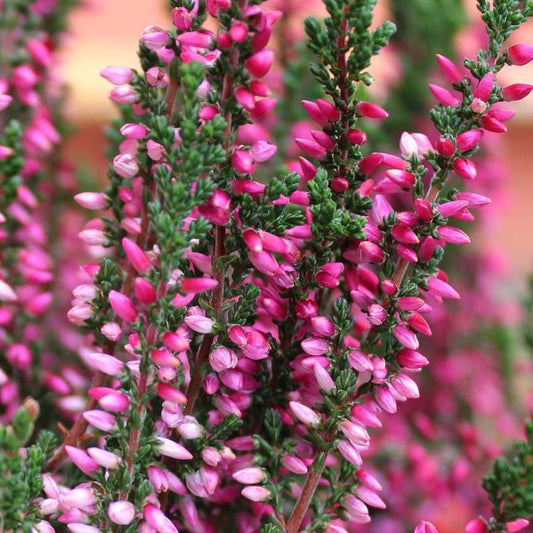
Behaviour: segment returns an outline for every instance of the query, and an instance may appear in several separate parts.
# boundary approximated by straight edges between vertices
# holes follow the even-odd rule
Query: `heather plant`
[[[387,112],[360,92],[373,81],[367,69],[395,31],[392,22],[373,27],[374,0],[326,0],[327,18],[306,20],[307,43],[314,59],[310,66],[322,96],[301,103],[315,125],[305,137],[294,137],[302,156],[286,170],[267,165],[278,149],[265,132],[276,103],[267,81],[276,56],[266,46],[283,12],[265,9],[258,0],[171,1],[173,29],[147,26],[139,46],[141,70],[112,66],[101,73],[113,85],[109,97],[120,106],[121,114],[112,127],[107,191],[78,193],[77,203],[103,214],[86,224],[80,236],[88,245],[109,250],[99,262],[83,266],[89,280],[76,288],[68,319],[86,332],[79,354],[93,375],[83,411],[55,448],[51,434],[43,432],[34,446],[27,449],[37,411],[33,401],[25,402],[1,434],[3,455],[10,464],[0,488],[18,499],[1,507],[7,530],[53,531],[65,526],[75,533],[114,531],[172,532],[257,531],[269,533],[308,531],[342,533],[371,520],[371,508],[384,509],[380,483],[363,463],[370,449],[369,428],[381,428],[384,413],[395,414],[398,403],[420,395],[413,376],[430,362],[419,350],[418,334],[432,334],[426,319],[436,301],[460,298],[439,265],[447,245],[467,244],[470,238],[453,222],[473,220],[472,211],[490,202],[480,194],[452,187],[476,179],[475,155],[486,131],[502,133],[513,113],[501,104],[526,97],[532,86],[519,84],[502,87],[496,77],[505,65],[522,65],[533,59],[533,46],[506,46],[506,39],[533,14],[533,3],[511,0],[477,3],[488,33],[488,45],[460,67],[441,54],[436,58],[451,87],[428,86],[438,103],[430,112],[436,141],[419,132],[401,134],[397,153],[367,149],[366,123],[387,118]],[[502,516],[492,529],[515,531],[526,523]],[[434,531],[433,525],[421,522],[416,531]]]

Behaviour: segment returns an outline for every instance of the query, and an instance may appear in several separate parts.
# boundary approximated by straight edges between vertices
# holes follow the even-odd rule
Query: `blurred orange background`
[[[165,13],[165,2],[158,0],[90,0],[86,5],[75,12],[71,21],[71,33],[66,43],[63,61],[63,74],[71,88],[69,115],[77,130],[68,145],[69,158],[90,168],[105,180],[105,160],[103,156],[105,141],[102,130],[114,111],[107,97],[110,85],[97,74],[107,65],[137,66],[136,48],[139,37],[144,27],[150,24],[168,26],[168,19]],[[508,167],[510,179],[507,207],[501,218],[501,223],[495,225],[489,239],[497,245],[508,260],[511,283],[519,282],[528,273],[533,273],[533,235],[528,232],[533,226],[533,186],[531,157],[533,152],[533,95],[516,105],[517,117],[511,123],[503,144],[503,155]],[[533,83],[533,63],[526,67],[506,69],[506,81]],[[533,25],[524,28],[517,40],[533,44]]]

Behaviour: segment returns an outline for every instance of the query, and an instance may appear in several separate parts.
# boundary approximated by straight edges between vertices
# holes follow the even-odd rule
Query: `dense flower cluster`
[[[368,70],[373,56],[386,46],[395,29],[389,22],[373,27],[374,0],[326,0],[327,19],[305,21],[310,48],[318,61],[309,68],[319,84],[318,96],[301,102],[308,118],[295,124],[279,155],[274,139],[282,117],[271,89],[280,87],[271,73],[288,64],[289,55],[277,61],[268,43],[284,14],[255,0],[171,0],[172,30],[149,26],[142,34],[139,52],[141,71],[112,65],[101,72],[112,85],[109,96],[120,107],[121,117],[114,125],[108,189],[104,192],[81,192],[74,197],[80,206],[104,214],[87,222],[79,237],[103,259],[83,266],[85,281],[74,289],[68,320],[86,331],[78,354],[93,376],[85,405],[57,448],[45,437],[26,453],[33,469],[42,469],[43,493],[37,498],[32,484],[33,532],[50,533],[64,524],[74,533],[115,531],[152,533],[236,531],[243,533],[347,532],[371,521],[371,509],[385,509],[381,483],[367,465],[372,434],[406,400],[420,396],[415,377],[431,358],[421,353],[419,335],[431,336],[429,316],[446,299],[460,298],[440,263],[447,246],[469,244],[470,238],[456,223],[473,221],[475,211],[491,201],[467,186],[478,175],[474,157],[486,132],[503,133],[513,113],[504,103],[526,97],[533,87],[522,83],[501,87],[497,76],[505,65],[523,65],[533,59],[533,45],[504,45],[511,33],[533,14],[532,2],[477,2],[488,36],[488,46],[460,67],[441,54],[436,59],[448,85],[428,85],[438,104],[429,112],[435,131],[402,133],[397,150],[368,151],[369,125],[389,115],[360,88],[373,82]],[[4,300],[24,299],[26,312],[38,317],[50,303],[44,240],[37,242],[18,229],[5,235],[19,239],[11,249],[23,248],[13,263],[34,286],[23,290],[3,281]],[[26,165],[39,167],[47,146],[31,147],[38,139],[59,143],[44,112],[29,124],[24,143],[14,140],[12,149],[24,150]],[[30,189],[13,180],[16,195],[7,210],[17,223],[35,230],[35,219],[26,214]],[[60,376],[51,376],[53,390],[63,396],[58,405],[73,407],[78,401]],[[35,404],[26,402],[12,427],[17,435],[35,419]],[[528,521],[502,518],[489,524],[493,531],[519,531]],[[14,367],[21,361],[23,343],[14,343],[4,351]],[[24,102],[39,77],[25,89],[12,81],[16,96]],[[469,533],[482,533],[490,526],[480,520],[469,524]],[[415,533],[435,533],[434,525],[422,521]]]

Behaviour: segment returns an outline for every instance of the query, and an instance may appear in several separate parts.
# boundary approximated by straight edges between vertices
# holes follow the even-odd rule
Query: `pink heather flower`
[[[274,61],[274,53],[270,50],[262,50],[257,52],[251,56],[246,60],[245,66],[252,76],[256,78],[262,78],[267,74],[271,67]]]
[[[299,402],[295,401],[289,401],[289,407],[294,416],[301,422],[305,425],[311,425],[315,426],[321,423],[321,418],[317,412],[303,404]]]
[[[143,250],[138,246],[135,242],[128,238],[123,238],[122,243],[123,248],[126,255],[128,259],[131,264],[140,274],[144,274],[150,269],[151,265],[150,261]]]
[[[116,425],[115,417],[112,415],[103,411],[97,410],[91,410],[83,412],[83,417],[94,427],[101,430],[101,431],[108,432],[114,429]]]
[[[145,28],[141,38],[144,44],[148,49],[153,50],[157,50],[164,47],[170,42],[170,37],[168,33],[164,30],[156,26],[152,25]]]
[[[117,341],[122,335],[122,331],[118,323],[113,322],[109,322],[104,324],[101,329],[101,333],[107,338],[112,341]]]
[[[525,519],[521,518],[514,520],[506,523],[506,529],[508,533],[514,533],[520,531],[525,528],[529,525],[529,521]]]
[[[232,475],[233,479],[240,483],[249,485],[261,483],[265,478],[264,472],[261,468],[255,467],[250,467],[234,472]]]
[[[456,141],[457,149],[461,152],[466,152],[471,150],[476,147],[482,138],[484,133],[483,130],[478,129],[474,129],[465,132],[456,137]]]
[[[83,472],[88,476],[92,476],[93,473],[98,470],[99,466],[88,454],[88,453],[81,449],[69,445],[65,446],[65,450],[71,461]]]
[[[179,44],[186,46],[190,46],[200,48],[209,48],[213,42],[213,35],[207,32],[193,31],[179,34],[176,39]]]
[[[116,524],[121,525],[128,525],[134,520],[136,512],[135,506],[131,503],[127,501],[117,501],[110,504],[108,508],[108,515],[111,521]]]
[[[116,469],[120,464],[121,460],[118,456],[111,452],[102,449],[100,448],[92,447],[87,449],[88,455],[99,465],[107,469]]]
[[[133,77],[133,71],[129,68],[117,66],[108,66],[100,72],[100,75],[111,83],[115,85],[125,85],[130,83]]]
[[[232,165],[235,170],[241,174],[245,174],[253,172],[254,167],[252,155],[246,150],[239,149],[234,152],[232,159]]]
[[[318,364],[315,364],[313,367],[314,376],[318,384],[321,389],[327,392],[333,390],[335,387],[335,383],[331,377],[329,373],[325,368]]]
[[[123,367],[123,363],[115,357],[107,354],[96,352],[84,354],[84,358],[89,365],[103,373],[112,376],[116,376],[122,371]]]
[[[109,294],[109,302],[111,306],[117,315],[123,320],[127,322],[133,322],[138,318],[138,313],[132,301],[126,296],[118,291],[112,290]]]
[[[139,170],[136,158],[132,155],[127,153],[116,155],[116,157],[113,160],[113,168],[121,177],[126,178],[132,178],[138,174]]]
[[[204,277],[202,278],[186,278],[181,280],[182,290],[187,293],[196,294],[207,291],[211,290],[218,285],[217,281],[211,278]]]
[[[438,531],[434,525],[430,522],[425,521],[421,521],[417,526],[414,531],[414,533],[438,533]]]
[[[237,367],[238,360],[237,356],[233,350],[223,347],[217,347],[210,353],[209,357],[209,361],[212,368],[217,372],[221,372],[228,369]]]
[[[132,104],[136,103],[139,99],[139,95],[132,86],[128,85],[118,85],[110,91],[108,96],[114,103],[121,104]]]
[[[388,112],[376,104],[368,102],[360,101],[357,105],[357,111],[360,116],[368,118],[377,119],[383,119],[388,117]]]
[[[67,524],[68,529],[73,533],[102,533],[101,530],[96,527],[81,523],[71,523]]]
[[[286,468],[291,472],[296,474],[303,475],[308,472],[308,468],[303,460],[293,455],[285,455],[282,459],[282,465]]]
[[[366,504],[372,507],[383,509],[387,508],[382,499],[373,491],[364,485],[361,485],[355,489],[355,495]]]
[[[445,106],[449,106],[454,107],[458,105],[459,101],[451,92],[444,88],[434,84],[429,84],[429,88],[439,103]]]
[[[4,94],[0,94],[0,111],[2,111],[6,109],[10,105],[13,100],[13,98],[9,95]]]
[[[533,46],[525,44],[518,44],[508,48],[507,53],[512,64],[522,66],[530,62],[533,58]]]
[[[470,520],[466,525],[465,528],[466,533],[486,533],[488,530],[488,524],[483,520],[479,518]]]
[[[180,444],[176,442],[166,438],[162,437],[158,437],[157,439],[159,443],[158,449],[161,454],[165,456],[180,460],[189,460],[193,459],[193,455],[184,447]]]
[[[9,302],[13,302],[17,300],[17,296],[13,289],[3,280],[0,279],[0,301]]]
[[[440,68],[443,73],[446,77],[448,81],[452,84],[458,83],[464,79],[464,75],[456,65],[448,58],[440,54],[436,54],[436,58]]]
[[[200,315],[190,315],[186,316],[184,320],[187,326],[192,330],[198,333],[205,334],[211,333],[215,324],[215,321],[207,317]]]
[[[477,170],[475,164],[470,160],[462,158],[459,158],[454,161],[453,167],[456,173],[462,178],[466,180],[472,180],[476,178],[477,174]]]
[[[107,205],[108,199],[106,195],[102,193],[90,192],[83,192],[85,193],[80,193],[74,196],[75,201],[80,205],[86,209],[99,210],[104,209]]]
[[[179,533],[177,529],[169,519],[165,515],[159,508],[152,504],[147,504],[143,509],[143,514],[146,521],[157,533]]]
[[[248,486],[243,488],[241,492],[242,496],[253,502],[262,502],[267,500],[270,496],[270,492],[266,488],[259,486]]]
[[[530,94],[533,89],[533,85],[520,83],[517,83],[504,87],[502,93],[505,100],[510,101],[515,101],[520,100],[526,97]]]
[[[360,466],[362,463],[362,459],[360,454],[358,450],[352,445],[350,441],[342,439],[337,442],[337,449],[346,460],[350,463],[356,466]]]

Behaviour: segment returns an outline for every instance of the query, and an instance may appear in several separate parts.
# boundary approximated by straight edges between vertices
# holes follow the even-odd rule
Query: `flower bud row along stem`
[[[494,7],[482,0],[477,5],[488,32],[488,46],[459,66],[440,54],[436,59],[447,85],[428,86],[437,103],[430,113],[435,138],[416,132],[401,134],[398,153],[368,151],[366,129],[387,118],[387,110],[368,99],[364,88],[373,82],[367,68],[395,31],[393,23],[372,24],[376,0],[323,0],[328,14],[324,21],[309,18],[304,26],[315,62],[309,67],[321,90],[321,97],[301,102],[314,127],[295,141],[300,158],[275,169],[276,146],[271,140],[275,104],[270,83],[280,68],[268,43],[283,12],[265,8],[260,0],[171,0],[172,29],[147,26],[139,44],[140,70],[110,65],[101,75],[112,84],[110,98],[122,110],[110,133],[114,142],[105,192],[83,192],[74,197],[81,206],[103,214],[87,223],[80,235],[85,244],[108,251],[99,262],[83,267],[92,279],[77,288],[68,319],[87,333],[79,354],[94,376],[82,414],[50,456],[43,478],[44,493],[36,502],[41,518],[33,530],[49,533],[57,520],[74,533],[122,532],[195,533],[227,532],[297,533],[301,531],[343,533],[371,520],[371,508],[382,509],[381,484],[362,463],[370,445],[369,429],[382,427],[381,413],[395,414],[398,403],[420,396],[414,377],[429,361],[419,350],[419,335],[432,335],[426,316],[444,299],[460,298],[444,271],[438,268],[447,245],[465,245],[471,240],[455,221],[473,221],[473,212],[491,201],[467,188],[477,173],[472,159],[487,132],[502,133],[513,114],[504,103],[526,97],[532,87],[523,83],[501,87],[497,76],[505,65],[523,65],[533,59],[533,49],[527,45],[506,46],[509,35],[533,14],[532,2],[502,0]],[[423,522],[416,531],[432,531],[433,525]]]

